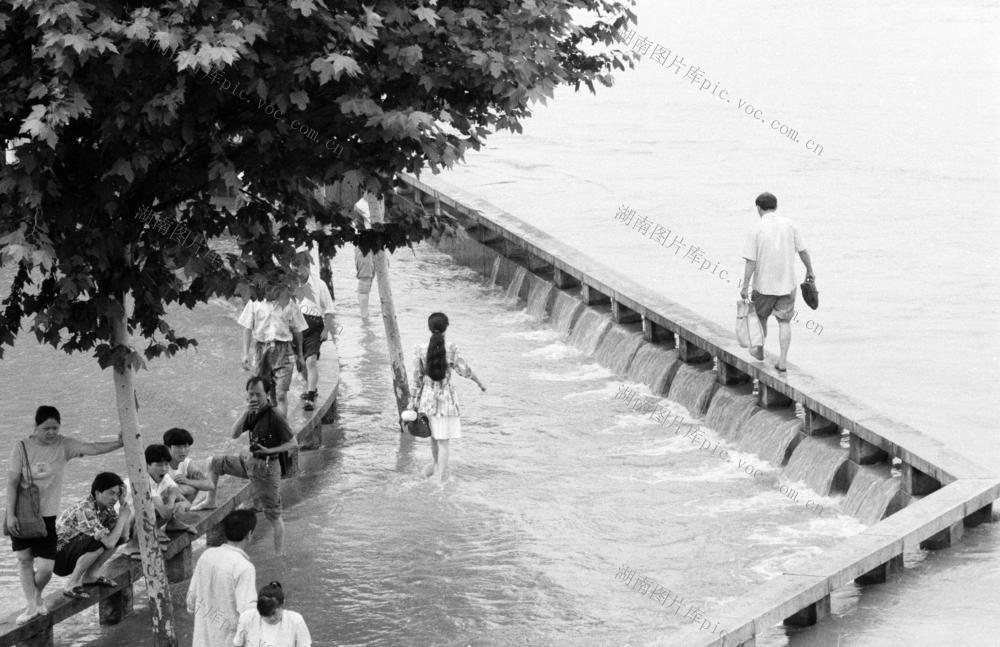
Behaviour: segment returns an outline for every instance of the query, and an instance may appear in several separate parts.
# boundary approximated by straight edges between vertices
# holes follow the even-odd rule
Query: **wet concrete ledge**
[[[45,600],[50,613],[18,626],[14,621],[21,608],[0,619],[0,646],[51,647],[54,643],[53,626],[97,604],[100,624],[116,624],[133,611],[133,584],[143,577],[141,563],[119,554],[106,565],[107,575],[117,583],[116,587],[93,587],[88,590],[92,597],[85,600],[72,600],[62,595],[57,583],[50,584]],[[323,424],[333,421],[340,377],[340,363],[335,344],[330,343],[323,346],[323,353],[319,361],[320,379],[316,389],[327,396],[317,400],[315,411],[305,412],[297,395],[289,393],[289,421],[295,432],[300,451],[293,452],[293,471],[282,480],[281,490],[284,508],[301,498],[301,482],[323,466],[313,464],[312,456],[321,453],[306,451],[318,449],[323,445]],[[192,542],[205,535],[209,545],[222,543],[220,522],[230,512],[244,505],[252,505],[250,486],[244,480],[224,476],[220,481],[219,508],[200,513],[196,524],[198,536],[183,532],[169,532],[172,542],[163,548],[167,577],[171,583],[188,579],[193,571]],[[184,609],[175,608],[175,622],[188,622],[191,618]],[[257,523],[269,527],[260,516]],[[10,593],[20,598],[21,592]]]
[[[410,177],[403,177],[396,197],[405,209],[419,203],[425,209],[454,216],[464,228],[455,236],[436,241],[444,252],[489,276],[492,269],[499,283],[509,283],[517,266],[579,297],[587,305],[610,304],[612,319],[619,324],[641,322],[646,341],[672,343],[681,361],[693,363],[716,359],[718,380],[726,384],[758,379],[762,408],[800,403],[805,413],[805,435],[848,435],[851,461],[858,466],[901,460],[904,508],[815,558],[789,565],[782,575],[761,585],[743,597],[723,605],[711,614],[726,635],[712,634],[692,624],[670,637],[671,646],[752,646],[758,633],[780,622],[799,627],[813,624],[829,613],[830,592],[849,583],[880,584],[901,568],[904,550],[945,548],[961,539],[964,528],[993,520],[993,502],[1000,497],[1000,469],[984,468],[910,426],[894,421],[794,367],[784,376],[771,367],[772,362],[755,362],[736,342],[733,333],[672,302],[490,204],[438,180],[448,194]],[[526,298],[527,280],[518,296]]]

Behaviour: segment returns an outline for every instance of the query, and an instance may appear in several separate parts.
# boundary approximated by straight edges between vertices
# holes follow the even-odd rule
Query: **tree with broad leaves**
[[[0,0],[0,137],[16,161],[0,166],[0,263],[13,269],[0,318],[0,355],[26,324],[41,342],[67,351],[93,351],[102,368],[113,367],[126,450],[138,440],[131,375],[144,361],[197,344],[173,329],[164,318],[168,305],[194,306],[214,296],[259,295],[287,300],[296,279],[290,270],[300,245],[315,243],[326,256],[348,241],[366,249],[396,249],[449,227],[444,217],[393,208],[392,191],[395,174],[452,166],[499,128],[519,132],[535,101],[545,102],[557,85],[611,85],[613,71],[632,67],[637,56],[616,46],[616,33],[635,21],[634,0],[243,0],[169,0],[125,5],[113,0]],[[369,230],[356,223],[349,206],[364,190],[385,196],[391,218]],[[157,629],[157,643],[172,644],[166,593],[150,590],[165,618]],[[238,241],[238,252],[220,255],[207,244],[226,233]],[[212,197],[223,192],[238,196],[238,209],[225,209]],[[317,188],[335,186],[338,200],[331,204]],[[128,344],[132,334],[146,341],[141,353]]]

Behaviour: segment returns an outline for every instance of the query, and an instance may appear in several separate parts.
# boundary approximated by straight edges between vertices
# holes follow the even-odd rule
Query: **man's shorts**
[[[784,295],[768,295],[753,291],[751,299],[759,319],[766,320],[772,313],[778,321],[790,321],[794,315],[795,299],[795,292],[794,289],[792,293]]]
[[[324,322],[323,317],[311,315],[303,315],[308,327],[303,333],[303,353],[306,358],[314,355],[320,357],[320,349],[324,327]]]
[[[371,290],[373,280],[372,276],[367,278],[358,278],[358,285],[357,292],[360,294],[369,294]]]
[[[281,502],[280,491],[281,469],[277,455],[266,460],[245,456],[226,455],[212,457],[209,468],[216,474],[225,474],[249,480],[251,486],[256,508],[263,511],[267,519],[274,521],[281,517]]]
[[[293,371],[295,364],[293,347],[292,342],[256,342],[253,346],[254,351],[253,362],[254,370],[256,375],[261,375],[261,365],[266,353],[272,369],[270,377],[277,392],[286,392],[289,388]]]
[[[53,560],[56,558],[57,546],[56,516],[44,516],[43,518],[48,534],[44,537],[22,539],[11,537],[12,546],[12,550],[16,552],[27,549],[31,549],[33,557]]]
[[[78,560],[87,553],[98,551],[103,551],[107,548],[102,542],[89,535],[84,534],[76,537],[65,544],[56,554],[53,572],[57,575],[63,577],[70,575],[76,567]],[[120,539],[119,544],[123,543]]]

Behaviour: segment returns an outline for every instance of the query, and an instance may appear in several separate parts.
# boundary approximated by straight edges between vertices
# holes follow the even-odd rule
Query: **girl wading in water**
[[[417,345],[415,352],[416,358],[414,376],[414,383],[418,385],[408,408],[428,416],[432,435],[431,442],[434,461],[424,469],[423,473],[441,483],[447,470],[449,455],[449,440],[461,437],[460,411],[451,381],[451,371],[474,382],[485,392],[485,387],[459,354],[456,345],[446,346],[444,334],[449,324],[447,316],[437,311],[428,317],[428,327],[432,334],[426,348]]]

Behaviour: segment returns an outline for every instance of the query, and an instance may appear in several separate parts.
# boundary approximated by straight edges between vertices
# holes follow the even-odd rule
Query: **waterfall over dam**
[[[710,461],[736,462],[756,479],[764,472],[751,460],[733,461],[714,451],[720,443],[768,462],[780,476],[780,491],[795,502],[800,482],[821,497],[833,496],[840,511],[873,528],[873,534],[841,539],[842,551],[828,561],[822,554],[781,574],[743,602],[725,624],[726,639],[687,631],[667,644],[704,647],[751,644],[760,629],[782,621],[790,625],[812,624],[829,611],[830,590],[848,583],[882,582],[900,562],[904,547],[944,548],[961,539],[963,526],[992,520],[993,502],[1000,497],[1000,478],[909,426],[893,421],[790,364],[787,375],[773,369],[774,360],[755,361],[736,344],[733,333],[701,317],[482,200],[454,188],[461,202],[414,179],[406,179],[403,195],[415,203],[433,204],[470,228],[467,235],[441,238],[438,248],[459,260],[480,257],[468,265],[479,268],[515,304],[558,331],[569,345],[590,356],[624,380],[647,391],[674,415],[686,408],[687,418],[714,430],[722,440],[693,435],[708,462],[682,475],[665,474],[663,478],[688,481],[723,473],[730,468]],[[599,431],[648,434],[646,417],[632,418],[615,429]],[[645,465],[675,448],[667,446],[640,452],[631,464]]]

